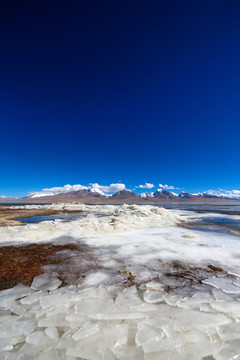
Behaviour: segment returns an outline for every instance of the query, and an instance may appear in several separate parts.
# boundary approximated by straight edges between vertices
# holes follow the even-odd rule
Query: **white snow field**
[[[177,226],[189,218],[193,219],[193,214],[144,205],[103,205],[89,206],[78,204],[56,204],[46,206],[63,209],[78,209],[87,213],[85,218],[68,222],[57,220],[19,226],[0,228],[0,246],[23,243],[51,242],[62,243],[73,240],[76,244],[87,244],[91,252],[91,258],[85,260],[96,264],[72,285],[61,286],[62,282],[58,278],[59,268],[44,269],[48,272],[35,277],[30,287],[20,284],[11,289],[0,291],[0,359],[13,360],[66,360],[82,359],[97,360],[124,359],[151,360],[173,360],[178,359],[191,360],[233,360],[240,359],[240,250],[239,239],[237,235],[194,230]],[[72,254],[72,264],[66,264],[65,272],[71,266],[78,272],[83,260],[78,257],[78,253],[69,253],[68,261]],[[215,273],[208,268],[209,264],[219,268]],[[136,277],[131,281],[125,282],[129,274]]]

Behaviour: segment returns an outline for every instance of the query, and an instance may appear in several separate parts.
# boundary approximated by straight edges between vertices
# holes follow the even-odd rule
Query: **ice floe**
[[[76,286],[48,290],[51,286],[53,279],[49,278],[47,283],[45,275],[41,275],[34,279],[33,284],[44,284],[43,290],[29,288],[21,285],[16,286],[10,290],[2,291],[0,302],[0,359],[8,360],[35,359],[63,360],[86,359],[92,360],[121,359],[149,359],[194,359],[212,358],[218,360],[237,359],[240,355],[240,302],[231,300],[215,300],[216,292],[222,292],[225,288],[224,283],[218,283],[218,290],[210,285],[208,292],[195,290],[192,296],[186,297],[163,291],[161,284],[157,287],[157,282],[145,284],[145,288],[112,286],[104,287],[94,287],[81,289]],[[7,292],[19,307],[23,308],[21,312],[16,311],[3,300]],[[62,311],[62,305],[66,306],[67,312]],[[30,300],[35,296],[35,301]],[[183,301],[186,306],[182,307]]]

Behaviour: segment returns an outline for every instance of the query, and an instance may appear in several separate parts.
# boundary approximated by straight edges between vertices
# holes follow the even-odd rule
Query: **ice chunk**
[[[10,351],[13,349],[13,345],[10,343],[8,339],[0,339],[0,359],[1,357],[1,353],[5,352],[9,352]]]
[[[158,338],[158,336],[151,338],[146,342],[143,345],[144,354],[145,353],[165,352],[166,352],[166,356],[165,359],[172,359],[171,355],[174,348],[174,346],[173,339],[163,338],[164,337],[160,335]],[[164,357],[159,356],[159,359],[164,359]]]
[[[26,309],[23,307],[17,304],[16,301],[12,300],[8,300],[10,301],[6,301],[5,305],[7,309],[8,308],[12,313],[19,315],[23,315],[27,317],[30,316],[27,313]]]
[[[72,335],[72,336],[75,341],[77,341],[81,340],[98,332],[101,328],[101,324],[94,321],[91,321],[86,324],[76,332]]]
[[[57,307],[67,304],[68,299],[69,301],[70,295],[70,294],[65,293],[60,296],[56,295],[52,295],[48,294],[40,298],[40,303],[42,308],[45,309],[45,308],[54,306]]]
[[[41,331],[37,331],[30,334],[26,337],[26,342],[30,344],[37,345],[39,345],[42,341],[43,343],[44,337],[44,333]]]
[[[139,346],[141,346],[149,340],[149,339],[157,337],[159,339],[163,338],[164,336],[164,332],[159,329],[154,328],[142,322],[141,322],[139,323],[138,324],[138,330],[136,336],[136,344]]]
[[[149,313],[153,312],[157,312],[159,308],[158,307],[158,306],[153,304],[142,302],[142,304],[134,308],[137,312]]]
[[[155,303],[162,302],[164,300],[164,296],[163,292],[159,291],[151,290],[147,290],[145,291],[143,296],[145,301],[151,303]]]
[[[10,289],[0,291],[0,307],[6,307],[6,303],[10,301],[13,301],[17,299],[23,298],[23,297],[33,293],[33,290],[26,286],[21,283]]]
[[[142,347],[131,346],[127,345],[124,345],[116,349],[116,354],[118,359],[135,360],[144,360],[144,354],[142,348]]]
[[[116,311],[117,307],[114,302],[113,299],[109,298],[101,298],[91,299],[81,300],[75,305],[75,312],[78,314],[84,314],[84,315],[88,314],[92,314],[108,312]]]
[[[45,273],[37,276],[33,279],[31,286],[32,289],[37,290],[54,290],[58,288],[61,284],[62,283],[58,278],[54,277],[50,274]]]
[[[66,321],[70,322],[69,323],[69,326],[72,328],[77,328],[83,326],[86,322],[86,317],[79,315],[81,316],[74,314],[67,314],[65,317]]]
[[[239,360],[240,358],[240,351],[239,340],[235,340],[227,343],[222,346],[218,354],[217,355],[217,360],[227,360],[225,359],[234,360]]]
[[[20,300],[20,303],[26,305],[24,304],[28,305],[32,305],[37,302],[38,302],[42,295],[43,296],[45,293],[45,291],[41,291],[43,290],[39,291],[38,291]]]
[[[234,323],[223,326],[219,326],[218,329],[218,333],[222,340],[227,341],[240,339],[240,323],[238,322],[239,323]]]
[[[90,318],[110,321],[113,320],[131,320],[144,319],[146,315],[143,313],[137,312],[133,312],[129,311],[127,312],[121,312],[105,313],[91,314],[92,315],[88,317]]]
[[[83,285],[89,286],[96,286],[102,283],[108,279],[109,279],[109,276],[106,274],[102,272],[92,272],[94,273],[89,273],[84,280]]]
[[[103,298],[111,297],[111,296],[107,290],[108,289],[97,287],[93,287],[95,288],[89,288],[78,290],[78,292],[72,296],[71,301],[76,302],[83,299],[93,298],[100,297],[105,297]]]
[[[234,318],[240,317],[240,303],[232,301],[233,302],[227,301],[215,301],[217,302],[212,302],[211,305],[214,310],[218,312],[227,314]]]
[[[13,325],[13,329],[17,331],[20,335],[24,335],[26,336],[34,331],[36,327],[36,322],[33,320],[28,320],[26,321],[19,321],[14,324]]]
[[[230,280],[232,279],[224,278],[212,277],[202,281],[203,283],[214,287],[218,289],[220,289],[224,292],[228,294],[240,294],[240,287],[233,284],[234,283]]]
[[[63,349],[65,350],[71,348],[75,346],[75,342],[73,338],[72,339],[73,330],[69,330],[65,332],[62,337],[58,340],[57,345],[56,344],[57,349]]]
[[[163,285],[159,282],[155,281],[150,281],[152,282],[149,282],[145,284],[148,289],[153,290],[164,291]]]
[[[119,293],[115,301],[116,304],[127,308],[131,308],[142,304],[142,300],[138,296],[136,287],[131,287],[133,288],[125,288],[123,292]]]
[[[59,338],[59,334],[57,328],[53,326],[51,326],[45,329],[45,333],[52,339],[54,340],[58,340]]]
[[[232,297],[229,295],[224,293],[222,290],[218,289],[213,289],[212,292],[214,296],[217,301],[232,301]]]
[[[179,301],[183,299],[182,295],[174,294],[166,294],[164,297],[165,302],[169,305],[172,306],[176,306]]]
[[[65,320],[65,316],[63,315],[58,315],[54,316],[50,316],[44,319],[42,319],[38,322],[38,326],[41,327],[48,327],[52,326],[59,327],[64,327],[68,326],[68,322]]]

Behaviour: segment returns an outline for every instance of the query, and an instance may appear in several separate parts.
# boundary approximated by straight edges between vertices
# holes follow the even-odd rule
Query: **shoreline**
[[[26,223],[16,219],[25,218],[36,216],[41,216],[56,215],[62,213],[72,213],[81,212],[81,210],[68,210],[36,209],[13,209],[9,207],[1,207],[0,205],[0,227],[11,226],[21,226],[26,225]]]

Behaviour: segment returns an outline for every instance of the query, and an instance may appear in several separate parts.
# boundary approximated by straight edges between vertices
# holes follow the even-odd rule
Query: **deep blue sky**
[[[0,101],[1,115],[0,168],[0,195],[21,195],[46,187],[97,182],[104,185],[120,181],[124,182],[129,188],[146,182],[168,184],[194,191],[219,188],[240,189],[240,183],[240,2],[228,0],[170,1],[111,1],[91,1],[69,0],[13,1],[2,0],[0,6]]]

